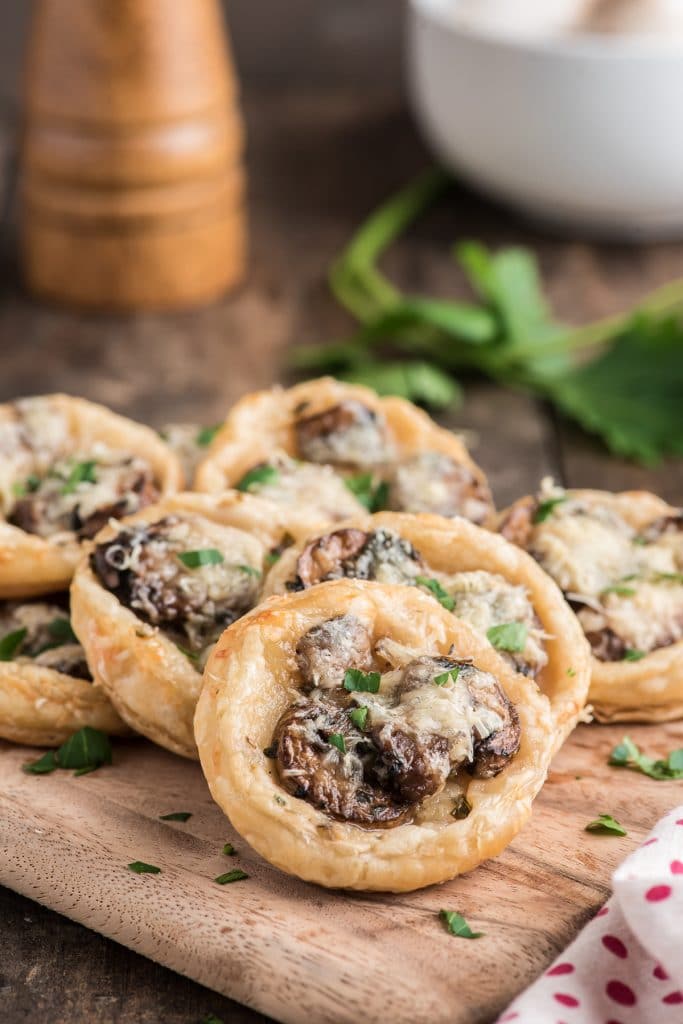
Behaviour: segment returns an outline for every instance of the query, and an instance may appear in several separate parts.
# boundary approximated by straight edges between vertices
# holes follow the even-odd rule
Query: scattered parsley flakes
[[[135,861],[127,865],[128,869],[137,874],[157,874],[161,873],[161,868],[141,861]]]
[[[610,815],[606,814],[600,814],[599,817],[585,826],[585,831],[593,833],[621,836],[626,836],[628,833],[620,823]]]
[[[499,650],[516,653],[522,652],[526,644],[528,632],[526,624],[517,622],[501,623],[487,630],[486,636],[493,647]]]
[[[223,1020],[212,1013],[208,1013],[202,1020],[199,1024],[224,1024]]]
[[[11,661],[18,652],[28,633],[27,628],[22,628],[5,635],[0,642],[0,661]]]
[[[454,800],[454,804],[450,814],[457,820],[462,820],[468,817],[471,811],[471,806],[465,795],[461,794]]]
[[[371,672],[366,674],[361,669],[346,669],[343,685],[344,689],[350,692],[364,692],[377,693],[380,687],[381,677],[380,672]]]
[[[623,741],[613,749],[608,760],[609,764],[614,767],[621,767],[640,772],[658,781],[676,779],[683,779],[683,749],[674,750],[665,759],[654,759],[643,754],[637,746],[629,736],[624,736]]]
[[[260,577],[261,573],[258,569],[246,564],[241,564],[236,567],[246,575],[253,577]]]
[[[269,569],[275,564],[279,561],[282,556],[282,552],[276,548],[267,553],[264,558],[264,564],[267,569]]]
[[[224,562],[224,557],[221,552],[214,548],[201,549],[188,551],[178,553],[178,558],[187,568],[194,569],[208,565],[220,564]]]
[[[55,751],[50,751],[36,761],[23,766],[23,771],[34,774],[46,774],[57,769],[74,769],[76,776],[87,774],[106,764],[112,764],[112,752],[109,738],[99,730],[86,726],[72,735]]]
[[[168,821],[187,822],[192,816],[192,812],[186,812],[183,811],[179,812],[174,812],[164,815],[159,816],[159,820]]]
[[[281,806],[286,806],[286,802],[284,798],[277,794],[274,797],[276,803]]]
[[[189,660],[191,661],[196,668],[198,668],[200,659],[199,653],[193,651],[181,645],[176,643],[175,645],[180,652]]]
[[[656,572],[651,581],[657,583],[663,582],[679,584],[683,584],[683,573],[671,572]]]
[[[446,610],[453,611],[455,604],[455,600],[436,579],[423,576],[416,576],[414,579],[415,584],[429,590],[432,594]]]
[[[646,656],[646,652],[641,650],[628,648],[625,651],[623,658],[624,661],[634,662],[642,660]]]
[[[97,477],[95,471],[96,463],[93,459],[76,463],[71,470],[61,491],[62,495],[72,494],[81,483],[88,483],[92,484],[97,483]]]
[[[606,588],[602,591],[601,596],[604,596],[612,593],[622,597],[631,597],[635,596],[637,591],[632,587],[625,586],[622,584],[616,584]]]
[[[451,935],[468,939],[475,939],[480,937],[485,933],[473,931],[463,916],[458,912],[441,909],[438,916],[444,925],[446,929]]]
[[[200,447],[208,447],[212,442],[223,425],[222,423],[218,423],[212,426],[207,426],[200,429],[195,436],[195,443]]]
[[[540,502],[533,517],[533,523],[538,524],[545,522],[552,514],[557,506],[567,501],[567,495],[550,498]]]
[[[243,492],[247,492],[258,489],[265,486],[276,483],[279,478],[279,472],[274,466],[267,465],[256,466],[247,472],[236,485],[236,489]]]
[[[219,885],[223,885],[247,879],[250,876],[241,869],[237,868],[218,876],[214,879],[214,882]]]
[[[434,677],[433,681],[436,685],[441,686],[446,685],[451,679],[454,683],[457,681],[460,671],[460,666],[455,667]]]
[[[227,856],[236,856],[237,852],[232,843],[226,842],[223,847],[222,853]]]
[[[55,755],[55,751],[50,750],[37,760],[33,762],[23,765],[23,771],[33,774],[47,774],[59,768]]]
[[[372,513],[380,511],[386,507],[390,487],[386,481],[381,481],[375,485],[373,474],[368,472],[344,478],[344,482],[347,488],[366,509]]]
[[[328,742],[343,754],[347,753],[344,735],[340,733],[331,733],[328,737]]]
[[[350,711],[350,719],[359,730],[364,730],[367,721],[368,713],[368,707],[358,707]]]
[[[576,676],[576,669],[572,667],[569,667],[566,671],[567,676],[572,677],[572,678]]]

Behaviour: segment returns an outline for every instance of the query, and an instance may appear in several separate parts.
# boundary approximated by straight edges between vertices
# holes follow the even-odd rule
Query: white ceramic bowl
[[[443,163],[480,189],[540,219],[614,237],[683,235],[683,42],[640,38],[564,37],[526,39],[473,30],[460,25],[454,12],[459,0],[410,0],[408,33],[410,80],[414,106],[424,133]]]

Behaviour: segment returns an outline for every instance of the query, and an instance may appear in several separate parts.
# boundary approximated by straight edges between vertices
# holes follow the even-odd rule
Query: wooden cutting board
[[[489,1024],[503,1007],[541,972],[609,896],[611,872],[666,810],[683,800],[682,782],[657,782],[634,772],[608,767],[606,757],[625,732],[623,727],[581,726],[557,757],[530,823],[501,857],[446,885],[403,896],[357,895],[326,891],[295,880],[270,867],[246,846],[211,800],[199,767],[141,741],[117,743],[113,765],[77,779],[65,771],[38,778],[20,770],[34,752],[0,743],[0,882],[159,962],[283,1022],[358,1022]],[[683,722],[666,726],[632,727],[628,731],[648,753],[660,754],[683,745]],[[446,934],[437,917],[440,907],[460,911],[484,936],[474,942]],[[629,830],[626,838],[594,836],[583,831],[586,823],[602,812],[611,813]],[[249,879],[220,888],[212,879],[235,866],[245,869]],[[162,867],[159,875],[135,875],[125,865],[137,859]],[[158,816],[177,811],[193,812],[187,824],[161,822]],[[237,858],[221,854],[226,840],[235,843]]]

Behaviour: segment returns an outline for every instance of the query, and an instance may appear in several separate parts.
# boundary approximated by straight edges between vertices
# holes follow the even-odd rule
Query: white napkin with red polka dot
[[[613,875],[613,896],[541,978],[520,995],[498,1020],[497,1024],[650,1024],[683,1024],[683,805],[669,813],[659,822],[645,842],[625,860]]]

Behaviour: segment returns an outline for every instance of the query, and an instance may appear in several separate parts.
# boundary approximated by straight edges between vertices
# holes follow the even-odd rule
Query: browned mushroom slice
[[[683,532],[683,511],[673,514],[660,517],[650,522],[646,528],[642,530],[638,537],[638,541],[642,543],[651,543],[657,541],[661,536]]]
[[[297,662],[306,687],[328,689],[342,686],[347,668],[353,668],[367,671],[373,666],[371,638],[367,627],[354,616],[347,615],[334,618],[315,626],[301,637],[296,648]]]
[[[316,414],[298,419],[294,425],[298,451],[301,457],[311,462],[350,466],[369,467],[384,463],[391,458],[392,451],[383,417],[357,400],[350,399]]]
[[[47,649],[35,657],[34,662],[35,664],[69,676],[91,682],[92,677],[86,660],[84,651],[80,644],[71,644]]]
[[[492,507],[491,495],[487,486],[475,476],[471,469],[442,452],[434,451],[423,451],[403,460],[395,466],[389,490],[389,506],[392,510],[413,513],[431,513],[451,517],[460,515],[477,524],[484,522],[490,514]]]
[[[443,787],[451,771],[448,740],[442,735],[416,735],[405,731],[397,724],[387,724],[373,731],[373,739],[380,755],[373,772],[385,788],[391,792],[398,801],[415,804],[440,791]]]
[[[351,528],[333,532],[315,540],[302,551],[297,563],[297,578],[288,589],[303,589],[318,583],[343,577],[376,580],[387,583],[408,583],[413,581],[424,566],[419,554],[409,542],[390,530],[382,529],[367,532]]]
[[[499,531],[508,541],[524,549],[528,549],[534,525],[534,517],[538,507],[538,502],[534,497],[528,496],[514,503],[508,511],[500,524]]]

